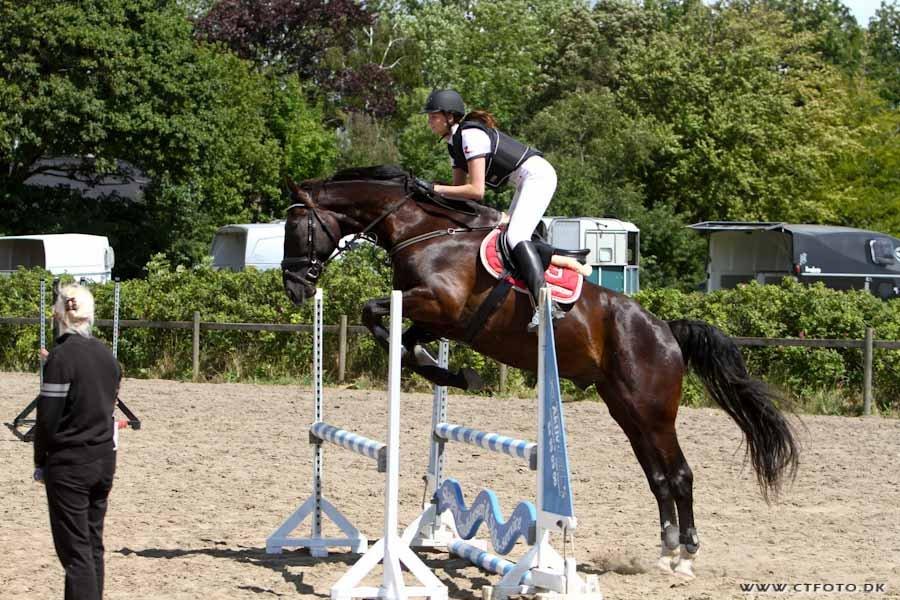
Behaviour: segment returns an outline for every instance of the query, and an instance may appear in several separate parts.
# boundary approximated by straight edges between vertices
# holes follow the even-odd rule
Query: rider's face
[[[450,123],[445,113],[439,112],[428,113],[428,125],[432,132],[442,138],[450,134]]]

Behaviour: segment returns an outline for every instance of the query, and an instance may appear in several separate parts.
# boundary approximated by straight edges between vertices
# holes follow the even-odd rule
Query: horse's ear
[[[305,204],[310,207],[315,207],[315,204],[310,194],[297,185],[290,176],[285,175],[285,183],[290,191],[293,202]]]

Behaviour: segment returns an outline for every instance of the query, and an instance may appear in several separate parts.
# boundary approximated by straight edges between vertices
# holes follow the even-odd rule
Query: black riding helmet
[[[459,93],[451,89],[444,89],[442,90],[435,90],[430,93],[423,109],[423,113],[446,112],[462,117],[465,113],[465,105],[463,100]]]

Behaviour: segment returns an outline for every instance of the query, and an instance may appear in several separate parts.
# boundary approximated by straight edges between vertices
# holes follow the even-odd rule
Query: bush
[[[637,300],[647,309],[664,319],[689,318],[708,321],[730,335],[747,337],[863,339],[866,327],[874,327],[877,339],[900,340],[900,300],[883,301],[864,291],[835,291],[819,283],[808,287],[787,277],[780,285],[761,285],[755,282],[730,290],[722,290],[707,294],[698,292],[684,293],[672,289],[646,290],[637,295]],[[743,352],[751,372],[786,390],[804,406],[806,398],[815,398],[818,408],[830,403],[821,402],[822,394],[828,392],[841,396],[838,412],[845,414],[859,412],[863,375],[861,350],[799,347],[744,347]],[[891,412],[900,411],[900,351],[875,350],[873,371],[874,395],[879,409]]]
[[[707,294],[666,289],[644,290],[636,298],[644,307],[662,319],[691,318],[710,322],[731,336],[863,339],[866,326],[874,328],[879,339],[900,340],[900,300],[882,301],[865,292],[838,292],[819,285],[804,286],[788,279],[778,286],[747,285]],[[208,262],[193,268],[172,268],[159,257],[146,265],[147,278],[122,282],[121,318],[163,321],[190,321],[197,310],[204,321],[235,322],[310,323],[312,314],[311,302],[295,308],[284,294],[279,272],[250,270],[237,273],[213,270]],[[857,349],[817,349],[797,347],[744,348],[743,352],[751,372],[786,390],[804,409],[856,415],[861,409],[862,353]],[[311,357],[311,334],[205,331],[201,340],[201,372],[207,380],[309,380]],[[390,271],[383,250],[371,246],[358,249],[331,263],[320,281],[326,291],[325,324],[338,324],[340,315],[348,315],[350,324],[358,324],[365,301],[390,294]],[[189,379],[191,374],[191,330],[122,329],[118,353],[128,376]],[[0,280],[0,316],[32,316],[37,315],[39,280],[51,278],[44,270],[21,271]],[[38,326],[1,326],[0,369],[36,370]],[[387,357],[370,335],[354,335],[348,345],[347,378],[380,383],[386,379]],[[874,359],[875,406],[883,412],[900,412],[900,351],[877,350]],[[497,362],[457,345],[451,353],[451,367],[469,366],[477,370],[490,388],[497,389],[500,371]],[[324,342],[325,378],[332,382],[336,379],[338,335],[327,333]],[[113,311],[113,284],[94,285],[98,318],[111,318]],[[515,393],[526,393],[535,384],[533,375],[509,369],[508,388]],[[685,403],[705,403],[705,395],[696,377],[687,378],[684,393]],[[565,381],[562,390],[568,398],[597,398],[593,391],[581,392]],[[427,389],[426,381],[414,376],[405,384],[414,389]],[[98,326],[96,335],[110,342],[111,329]]]

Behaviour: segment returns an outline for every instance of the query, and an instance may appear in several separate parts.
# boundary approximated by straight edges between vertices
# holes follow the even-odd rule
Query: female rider
[[[428,97],[423,112],[428,113],[428,124],[431,130],[447,142],[453,169],[453,185],[434,184],[417,179],[417,186],[424,192],[434,192],[443,196],[482,201],[486,186],[497,189],[509,182],[516,188],[509,210],[510,217],[506,235],[506,242],[521,276],[525,279],[536,308],[540,290],[544,285],[544,267],[531,238],[553,196],[557,183],[556,172],[550,163],[544,159],[539,151],[523,144],[499,131],[493,116],[485,111],[473,111],[467,114],[461,95],[452,89],[434,90]],[[533,332],[537,327],[538,313],[536,309],[528,330]],[[564,316],[561,311],[553,310],[554,319]]]

